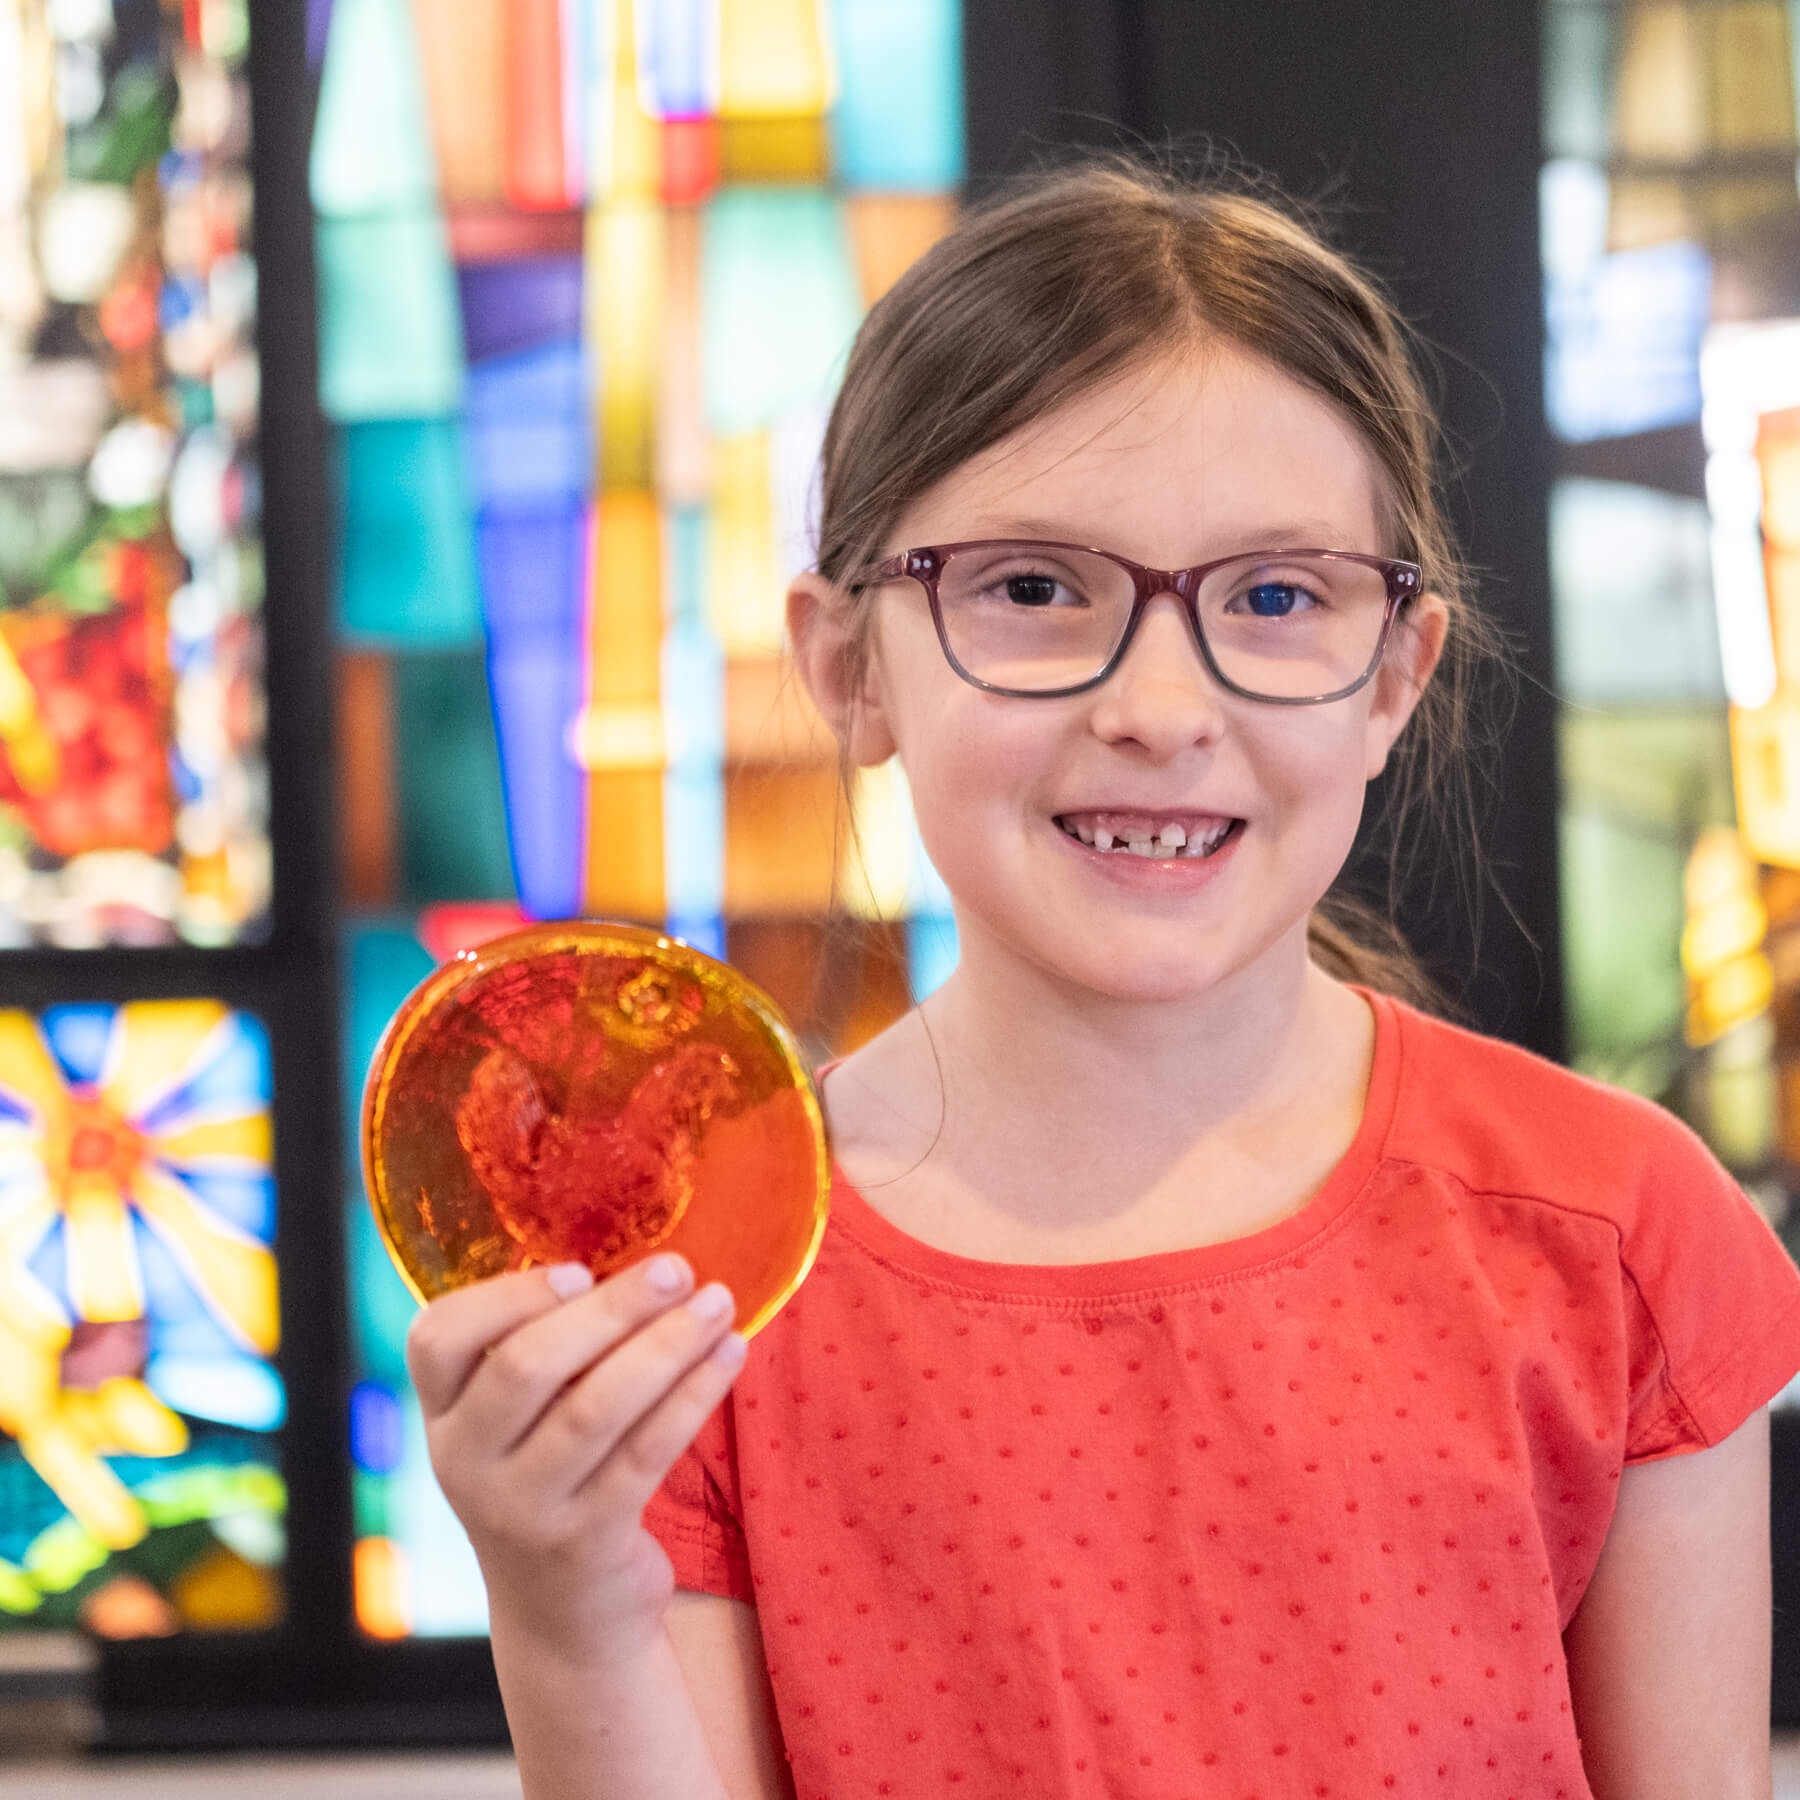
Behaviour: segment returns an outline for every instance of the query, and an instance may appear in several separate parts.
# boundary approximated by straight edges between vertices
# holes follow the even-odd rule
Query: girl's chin
[[[1184,952],[1158,952],[1153,946],[1103,942],[1096,938],[1064,955],[1045,959],[1047,967],[1068,987],[1086,992],[1096,1003],[1109,1006],[1167,1007],[1203,1003],[1246,967],[1252,955],[1231,955],[1221,946],[1215,954],[1197,956],[1190,945]]]

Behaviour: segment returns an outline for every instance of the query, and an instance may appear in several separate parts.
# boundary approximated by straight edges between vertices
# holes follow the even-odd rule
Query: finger
[[[563,1264],[489,1278],[432,1300],[413,1320],[406,1339],[407,1366],[427,1418],[449,1409],[488,1350],[520,1326],[559,1309],[567,1298],[592,1287],[592,1275],[578,1264]]]
[[[623,1438],[608,1461],[589,1478],[578,1498],[585,1499],[589,1490],[608,1489],[608,1503],[636,1520],[669,1472],[728,1393],[745,1363],[746,1340],[734,1332],[721,1337],[710,1349]]]
[[[682,1258],[664,1253],[619,1273],[566,1307],[528,1321],[499,1342],[470,1377],[458,1405],[458,1428],[495,1453],[509,1451],[529,1434],[561,1392],[647,1324],[681,1300],[692,1287],[692,1271]]]
[[[558,1396],[514,1455],[514,1468],[521,1486],[562,1494],[572,1493],[687,1373],[729,1330],[733,1309],[730,1294],[715,1282],[645,1326]]]

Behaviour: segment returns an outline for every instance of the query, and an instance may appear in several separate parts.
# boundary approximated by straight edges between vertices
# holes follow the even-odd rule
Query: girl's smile
[[[1211,814],[1104,810],[1064,813],[1054,821],[1074,851],[1092,866],[1095,877],[1119,884],[1134,892],[1190,893],[1219,877],[1242,834],[1244,821]]]

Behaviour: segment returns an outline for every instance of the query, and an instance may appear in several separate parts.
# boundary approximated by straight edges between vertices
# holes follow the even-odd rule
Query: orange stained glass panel
[[[523,209],[556,209],[569,204],[570,184],[565,166],[560,0],[508,0],[504,64],[506,75],[506,198]]]
[[[846,1007],[834,1035],[833,1053],[846,1056],[885,1030],[912,1007],[904,925],[890,922],[867,922],[860,927],[856,939],[860,954]]]
[[[806,1042],[815,1042],[819,1034],[817,1012],[821,999],[828,940],[835,929],[821,918],[764,919],[733,916],[726,923],[726,953],[730,964],[765,991]]]
[[[339,654],[337,704],[339,846],[347,905],[377,909],[393,905],[396,893],[396,837],[392,745],[392,699],[389,657],[379,652],[348,651]]]
[[[873,305],[914,261],[950,230],[955,221],[956,203],[950,195],[852,194],[847,201],[847,221],[864,304]]]
[[[712,475],[711,445],[704,419],[700,311],[701,217],[695,207],[670,208],[664,219],[662,308],[660,330],[660,377],[657,391],[654,442],[655,483],[661,499],[670,506],[700,505],[710,496]]]
[[[726,913],[786,917],[822,914],[832,909],[839,810],[838,779],[835,767],[750,767],[730,769],[726,778],[725,905]]]
[[[605,488],[648,488],[654,476],[654,438],[665,293],[665,212],[655,202],[616,199],[589,212],[586,293],[590,339],[597,347],[599,398],[598,428],[600,481]]]
[[[824,183],[830,175],[830,144],[826,122],[818,115],[798,115],[789,117],[723,118],[719,127],[719,158],[721,178],[728,182],[747,183],[770,182]]]
[[[803,764],[836,768],[838,757],[836,741],[813,705],[795,668],[781,655],[741,657],[728,662],[726,670],[726,759],[732,766],[781,766]]]
[[[187,1626],[202,1630],[250,1630],[277,1624],[283,1610],[281,1589],[274,1574],[223,1545],[187,1568],[171,1582],[170,1595]]]
[[[443,197],[448,206],[493,204],[503,199],[506,183],[505,0],[413,0],[436,164]]]
[[[353,1550],[353,1584],[354,1606],[358,1624],[367,1635],[379,1639],[395,1639],[407,1636],[411,1623],[405,1552],[398,1544],[384,1536],[358,1539]]]
[[[1800,551],[1783,551],[1771,542],[1765,553],[1765,568],[1778,680],[1787,691],[1800,693]]]
[[[591,915],[648,922],[664,916],[663,779],[661,770],[625,767],[593,769],[586,774],[586,829],[583,911]]]
[[[1790,551],[1800,551],[1800,408],[1760,415],[1756,451],[1763,479],[1763,530],[1769,544]]]
[[[665,758],[660,707],[662,620],[660,519],[654,495],[642,490],[603,493],[596,512],[590,601],[586,703],[574,730],[576,754],[587,770],[584,911],[642,919],[663,915],[662,771]]]
[[[823,115],[831,103],[835,85],[827,34],[824,0],[718,0],[720,92],[719,110],[722,120],[805,114]]]
[[[655,496],[646,489],[605,491],[600,498],[595,512],[587,696],[595,704],[643,702],[654,705],[659,698],[662,621],[660,516]]]

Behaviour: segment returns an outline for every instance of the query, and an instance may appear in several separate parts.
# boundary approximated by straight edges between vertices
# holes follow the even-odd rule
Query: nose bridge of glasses
[[[1218,681],[1206,644],[1197,609],[1199,584],[1192,571],[1166,571],[1145,568],[1135,572],[1137,603],[1123,643],[1116,655],[1115,669],[1139,651],[1145,625],[1161,610],[1156,603],[1162,601],[1185,619],[1185,635],[1202,680],[1210,687]]]

